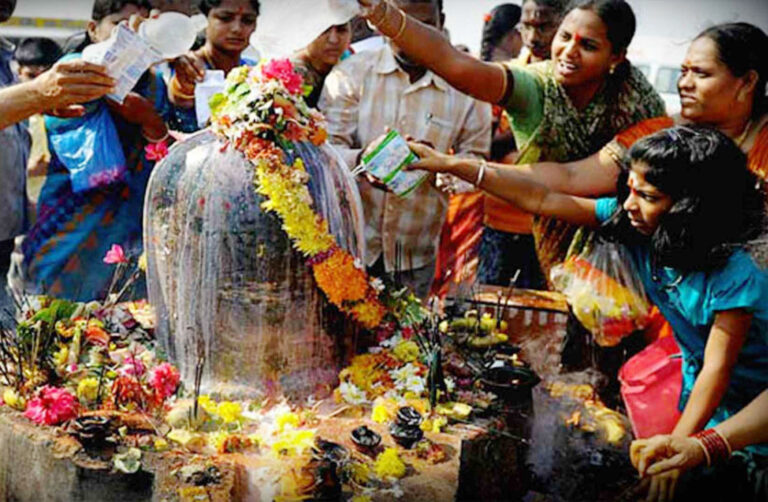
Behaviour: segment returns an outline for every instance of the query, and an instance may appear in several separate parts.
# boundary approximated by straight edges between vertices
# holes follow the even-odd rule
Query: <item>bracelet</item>
[[[386,17],[388,10],[388,2],[385,0],[381,0],[381,4],[385,5],[384,6],[382,14],[379,18],[380,19],[373,21],[375,20],[369,19],[369,20],[373,25],[378,26]]]
[[[501,104],[502,100],[506,97],[507,93],[507,88],[509,83],[508,80],[507,68],[503,64],[499,63],[493,63],[497,66],[502,70],[502,77],[503,75],[502,84],[502,89],[499,97],[496,101],[497,104]]]
[[[158,139],[154,139],[149,137],[142,131],[142,137],[146,140],[151,143],[159,143],[165,141],[169,138],[170,134],[170,132],[168,128],[166,128],[166,132],[164,136]]]
[[[407,26],[408,17],[403,10],[398,8],[397,10],[401,17],[401,24],[399,29],[396,35],[390,39],[393,41],[397,41],[403,34]]]
[[[482,183],[485,173],[487,167],[487,163],[485,159],[481,159],[480,161],[480,165],[477,177],[474,184],[476,187],[480,188],[480,184]]]
[[[704,444],[699,438],[693,437],[692,438],[701,448],[703,450],[706,461],[706,465],[709,466],[711,465],[711,457],[709,452]]]
[[[187,94],[182,90],[180,82],[178,80],[175,74],[171,81],[171,91],[179,98],[186,100],[192,100],[195,98],[194,94]]]
[[[718,462],[723,461],[728,459],[732,453],[730,445],[724,436],[714,429],[706,429],[695,434],[691,437],[697,440],[704,450],[707,461],[707,465],[710,466]]]

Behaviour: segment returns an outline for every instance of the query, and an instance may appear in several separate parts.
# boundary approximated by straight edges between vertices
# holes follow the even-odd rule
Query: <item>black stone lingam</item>
[[[423,432],[420,428],[423,418],[418,411],[412,407],[408,406],[399,408],[396,417],[396,421],[390,425],[390,433],[397,444],[406,449],[410,449],[419,441],[423,438]]]
[[[380,435],[366,426],[362,425],[351,432],[352,441],[360,452],[367,454],[372,454],[380,444],[382,439]]]

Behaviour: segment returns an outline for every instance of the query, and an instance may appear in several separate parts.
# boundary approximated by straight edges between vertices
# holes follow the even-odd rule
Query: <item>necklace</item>
[[[734,143],[735,142],[737,146],[741,148],[742,145],[746,139],[750,130],[751,130],[752,120],[750,119],[746,124],[743,130],[739,136],[735,138],[734,139]]]

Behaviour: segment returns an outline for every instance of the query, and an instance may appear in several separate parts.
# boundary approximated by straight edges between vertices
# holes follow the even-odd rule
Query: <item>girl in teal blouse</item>
[[[746,157],[731,140],[713,129],[696,126],[677,126],[657,133],[637,142],[628,152],[625,171],[618,181],[618,198],[594,200],[554,192],[543,186],[506,173],[503,177],[484,163],[446,156],[420,144],[410,145],[421,160],[411,168],[457,175],[527,211],[583,225],[602,226],[606,237],[614,237],[627,245],[647,293],[672,326],[683,354],[683,386],[680,404],[683,413],[672,434],[687,436],[719,423],[741,409],[768,387],[768,276],[753,261],[744,246],[762,231],[765,213],[764,195],[746,165]],[[754,453],[768,455],[768,444],[751,447]]]

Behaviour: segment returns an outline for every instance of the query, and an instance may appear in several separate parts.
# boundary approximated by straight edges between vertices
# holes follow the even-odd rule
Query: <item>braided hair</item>
[[[515,29],[520,21],[521,15],[521,8],[517,5],[508,3],[496,6],[489,14],[485,22],[483,27],[481,47],[481,59],[484,61],[490,61],[495,47],[506,34]]]

